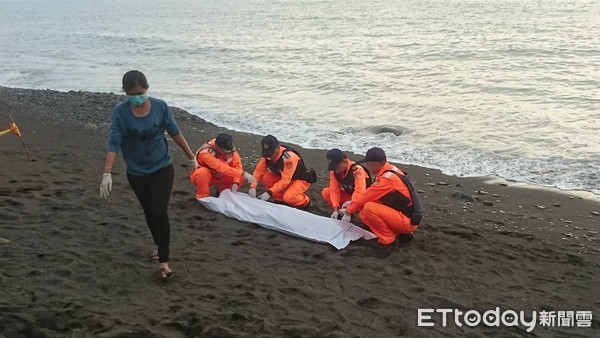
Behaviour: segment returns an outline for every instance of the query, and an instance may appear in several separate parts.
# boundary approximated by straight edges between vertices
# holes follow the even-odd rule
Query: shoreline
[[[548,189],[557,193],[575,195],[578,197],[588,198],[596,200],[600,203],[600,194],[595,194],[593,191],[585,189],[568,189],[555,186],[546,186],[528,182],[505,178],[494,174],[490,174],[478,176],[466,176],[452,175],[444,173],[442,169],[438,168],[411,164],[413,166],[430,170],[438,170],[444,176],[460,178],[489,179],[490,184],[497,184],[502,183],[527,187],[534,189]],[[119,94],[112,92],[92,92],[77,90],[67,90],[43,89],[35,89],[15,87],[7,87],[0,85],[1,89],[32,91],[41,91],[61,93],[68,93],[77,92],[111,96],[124,98],[124,94]],[[233,130],[205,120],[201,117],[187,111],[177,106],[173,106],[168,102],[171,107],[188,115],[196,117],[204,122],[213,126],[216,128],[232,132],[251,135],[258,137],[262,137],[261,135],[240,131]],[[329,149],[311,148],[302,148],[309,150],[326,151]],[[358,159],[362,155],[341,149],[348,154],[354,154]],[[301,146],[292,143],[279,140],[285,143],[299,147]],[[394,163],[402,163],[402,161],[390,161]]]
[[[418,327],[417,309],[450,309],[486,311],[492,309],[523,311],[598,311],[600,303],[596,290],[600,274],[600,208],[597,201],[555,191],[526,188],[510,182],[490,182],[489,177],[460,177],[443,175],[439,170],[399,164],[411,177],[426,209],[424,218],[414,240],[398,248],[386,259],[375,258],[368,248],[353,242],[339,252],[327,244],[316,243],[231,219],[203,208],[194,198],[194,188],[187,176],[187,159],[169,138],[176,176],[169,206],[173,279],[165,284],[158,280],[158,266],[147,258],[154,247],[140,207],[127,182],[123,158],[119,154],[113,172],[113,190],[109,200],[98,197],[112,108],[124,96],[102,93],[0,88],[0,123],[8,124],[6,114],[11,112],[35,161],[29,161],[18,138],[11,134],[0,138],[0,239],[0,294],[0,332],[10,336],[186,337],[191,336],[224,337],[273,337],[292,336],[363,337],[500,336],[519,337],[526,334],[526,327],[442,326],[438,316],[434,327]],[[246,171],[252,171],[260,156],[260,136],[227,130],[173,107],[175,117],[192,150],[220,132],[231,132]],[[307,191],[316,206],[310,212],[327,217],[331,213],[319,193],[328,183],[324,150],[298,148],[308,166],[315,167],[319,180]],[[596,312],[589,327],[543,327],[539,323],[532,333],[539,336],[597,337],[600,327]],[[354,160],[363,156],[347,153]]]
[[[588,190],[580,189],[582,190],[568,189],[564,189],[552,186],[541,186],[525,182],[515,181],[506,179],[500,176],[492,175],[482,176],[478,178],[487,179],[486,183],[493,185],[496,184],[510,184],[514,187],[525,189],[534,190],[542,190],[561,195],[565,195],[569,197],[574,197],[591,201],[593,201],[600,204],[600,195],[594,193]]]

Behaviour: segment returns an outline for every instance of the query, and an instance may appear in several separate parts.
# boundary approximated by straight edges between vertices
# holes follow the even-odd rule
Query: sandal
[[[161,268],[161,272],[160,276],[162,280],[166,280],[171,278],[173,275],[173,271],[169,269],[168,271],[166,268]]]
[[[159,262],[158,250],[156,248],[152,253],[150,257],[151,260],[157,262]]]

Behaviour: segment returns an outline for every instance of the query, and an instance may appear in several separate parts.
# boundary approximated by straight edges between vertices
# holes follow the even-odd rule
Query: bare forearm
[[[114,152],[107,152],[106,155],[105,163],[103,171],[103,173],[111,173],[112,168],[114,164],[116,156],[116,153]]]
[[[181,133],[179,135],[172,137],[173,139],[179,147],[183,150],[186,155],[190,160],[194,158],[194,154],[190,148],[187,142]]]

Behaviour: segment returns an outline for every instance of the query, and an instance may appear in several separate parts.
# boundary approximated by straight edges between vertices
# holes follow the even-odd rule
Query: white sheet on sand
[[[368,240],[378,237],[372,233],[350,223],[317,215],[283,205],[262,201],[243,193],[224,190],[218,198],[210,197],[198,199],[204,206],[213,211],[221,213],[227,216],[238,220],[257,224],[269,229],[275,230],[295,236],[318,242],[329,243],[339,250],[345,248],[350,241],[359,239],[363,237]]]

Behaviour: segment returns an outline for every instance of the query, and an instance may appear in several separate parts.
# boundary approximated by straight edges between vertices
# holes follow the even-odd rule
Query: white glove
[[[243,176],[246,180],[247,181],[252,184],[253,183],[255,182],[255,179],[253,175],[247,172],[245,172],[244,171]]]
[[[236,183],[234,183],[231,187],[231,191],[233,192],[237,192],[238,190],[239,185]]]
[[[348,224],[351,220],[351,214],[347,213],[346,214],[345,213],[341,219],[341,221],[346,222],[348,222]]]
[[[103,198],[108,198],[112,189],[112,178],[110,173],[104,173],[102,179],[102,181],[100,187],[100,197]]]
[[[271,197],[269,193],[267,192],[265,192],[259,196],[259,199],[265,201],[269,200],[270,196]]]
[[[347,208],[347,207],[351,202],[351,200],[344,202],[341,207],[343,209]]]
[[[192,171],[196,170],[198,167],[198,163],[196,158],[192,158],[194,159],[189,159],[189,164],[191,172]]]
[[[334,219],[338,219],[338,218],[340,214],[338,211],[334,211],[331,215],[330,218]]]
[[[249,196],[251,197],[256,198],[256,188],[250,188],[248,192]]]

